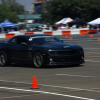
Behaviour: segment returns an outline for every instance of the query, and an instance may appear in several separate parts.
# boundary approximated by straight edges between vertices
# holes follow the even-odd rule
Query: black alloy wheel
[[[7,56],[5,52],[4,51],[0,51],[0,66],[6,66],[7,64]]]
[[[35,67],[37,68],[41,68],[42,67],[44,63],[44,59],[42,54],[40,52],[36,52],[34,55],[33,62]]]

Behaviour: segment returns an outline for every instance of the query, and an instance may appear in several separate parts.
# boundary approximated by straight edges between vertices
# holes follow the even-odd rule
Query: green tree
[[[12,22],[15,23],[19,22],[18,21],[18,18],[16,12],[11,12],[10,8],[9,10],[8,8],[8,6],[7,8],[4,4],[0,4],[0,23],[4,21],[6,19],[7,19]]]
[[[12,12],[16,12],[18,15],[23,14],[24,14],[24,6],[20,4],[17,2],[15,1],[17,0],[1,0],[2,4],[6,5]]]
[[[80,0],[76,0],[77,2],[75,8],[76,8],[77,12],[76,14],[81,18],[87,21],[90,21],[99,17],[100,15],[100,0],[81,0],[81,2],[78,2]],[[75,12],[74,11],[74,13],[75,13]]]
[[[69,17],[73,18],[73,19],[77,17],[78,17],[86,21],[90,21],[100,16],[100,0],[51,0],[48,2],[46,2],[45,10],[46,8],[47,12],[46,13],[42,12],[43,23],[44,22],[48,22],[52,24],[53,24],[57,21],[63,19],[61,18]]]
[[[46,8],[45,8],[47,11],[47,13],[44,13],[43,11],[42,16],[44,22],[48,22],[52,24],[53,24],[57,21],[65,17],[69,17],[74,18],[76,13],[74,14],[73,14],[75,10],[75,7],[74,7],[76,3],[76,1],[74,0],[50,0],[50,1],[46,3]]]

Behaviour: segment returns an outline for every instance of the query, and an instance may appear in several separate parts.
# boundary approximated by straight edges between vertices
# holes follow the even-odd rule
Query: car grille
[[[64,51],[55,51],[57,50],[53,51],[55,50],[49,51],[49,54],[54,55],[70,55],[82,53],[82,49],[78,49],[76,50]]]

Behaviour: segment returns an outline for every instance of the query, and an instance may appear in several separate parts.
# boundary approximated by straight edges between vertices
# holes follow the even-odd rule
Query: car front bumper
[[[58,65],[68,65],[81,64],[86,62],[83,60],[79,60],[81,61],[69,62],[49,62],[44,64],[47,65],[51,65],[49,66]]]
[[[85,63],[84,58],[84,53],[82,53],[80,54],[67,56],[47,56],[45,59],[46,63],[45,61],[45,65],[67,65],[80,64]]]

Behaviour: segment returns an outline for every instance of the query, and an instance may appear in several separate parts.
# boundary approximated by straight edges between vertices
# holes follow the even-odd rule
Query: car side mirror
[[[21,45],[29,46],[28,45],[26,42],[21,42]]]
[[[60,41],[61,42],[63,43],[63,40],[61,38]]]

